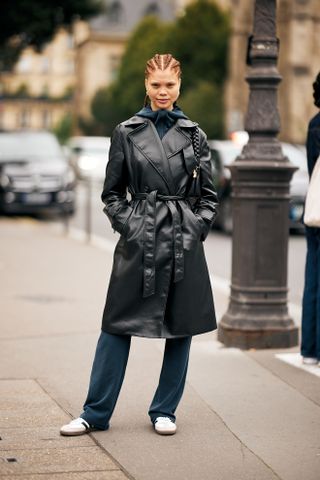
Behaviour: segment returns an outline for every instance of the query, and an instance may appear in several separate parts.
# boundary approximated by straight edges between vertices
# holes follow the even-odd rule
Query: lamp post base
[[[288,322],[291,325],[275,328],[270,327],[261,329],[258,324],[256,329],[252,328],[248,329],[238,327],[232,327],[232,319],[225,314],[218,326],[218,340],[223,343],[227,347],[234,347],[242,349],[252,349],[289,348],[297,345],[299,332],[298,327],[292,325],[292,321]]]

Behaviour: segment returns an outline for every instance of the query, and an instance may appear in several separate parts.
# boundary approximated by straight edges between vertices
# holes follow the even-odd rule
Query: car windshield
[[[290,144],[286,143],[281,144],[283,151],[284,155],[288,157],[293,164],[295,166],[304,171],[307,171],[307,160],[305,154],[300,150],[294,146]],[[227,142],[227,144],[216,147],[222,159],[224,165],[230,165],[241,152],[243,147],[242,146],[234,145],[230,142]]]
[[[3,162],[7,160],[16,160],[28,158],[36,158],[40,160],[47,161],[55,157],[61,157],[62,153],[59,144],[53,135],[49,134],[10,134],[0,134],[0,162]]]

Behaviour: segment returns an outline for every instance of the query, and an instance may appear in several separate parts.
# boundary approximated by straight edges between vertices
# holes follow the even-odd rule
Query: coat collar
[[[130,118],[122,123],[125,127],[135,127],[142,124],[146,124],[149,122],[146,118],[135,115]],[[197,126],[199,124],[188,119],[183,118],[179,118],[174,126],[178,126],[184,128],[193,128]]]

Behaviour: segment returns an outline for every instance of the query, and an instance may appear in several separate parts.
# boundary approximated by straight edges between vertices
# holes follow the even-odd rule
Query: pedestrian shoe
[[[318,364],[318,360],[317,358],[309,357],[303,357],[303,364],[308,365],[314,365]]]
[[[176,424],[168,417],[157,417],[154,423],[154,427],[156,432],[161,435],[172,435],[176,433],[176,428],[177,430]]]
[[[71,421],[67,424],[62,426],[60,430],[60,434],[66,436],[76,436],[88,433],[93,430],[93,426],[92,428],[83,418],[79,417]]]

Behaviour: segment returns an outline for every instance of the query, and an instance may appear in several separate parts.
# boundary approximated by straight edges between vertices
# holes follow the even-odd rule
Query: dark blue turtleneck
[[[160,138],[162,139],[163,137],[179,118],[189,119],[188,118],[177,105],[171,110],[167,110],[161,109],[153,111],[149,105],[140,110],[140,111],[135,114],[138,116],[148,118],[153,121]]]

